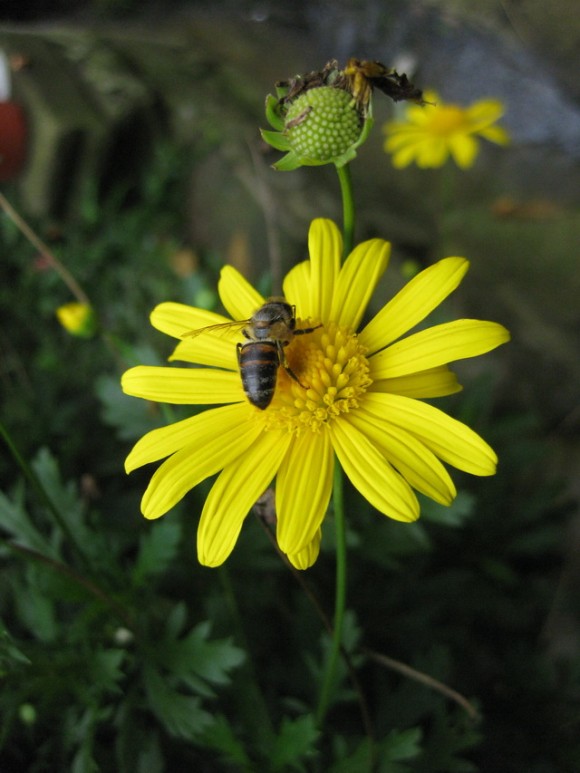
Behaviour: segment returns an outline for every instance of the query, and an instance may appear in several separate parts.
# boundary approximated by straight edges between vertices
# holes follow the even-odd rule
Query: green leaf
[[[91,678],[100,690],[105,690],[109,692],[119,693],[123,692],[119,684],[125,679],[121,666],[126,656],[125,650],[121,649],[100,649],[95,652],[90,665]]]
[[[183,602],[178,602],[173,608],[167,618],[166,623],[166,639],[171,640],[177,639],[184,629],[187,621],[187,605]]]
[[[411,771],[413,767],[408,767],[404,762],[416,759],[421,752],[421,748],[422,732],[420,728],[412,728],[404,731],[393,730],[389,735],[380,745],[380,755],[381,763],[379,769],[380,773],[405,773],[405,771]]]
[[[61,634],[61,630],[56,612],[54,599],[44,592],[44,584],[46,580],[46,570],[43,566],[32,564],[26,568],[26,582],[20,576],[13,579],[15,603],[20,622],[27,628],[35,639],[45,644],[56,642]]]
[[[15,669],[22,665],[29,665],[30,661],[18,648],[13,642],[12,637],[2,623],[0,623],[0,676],[4,675],[7,671]]]
[[[330,769],[328,773],[351,773],[354,771],[368,771],[373,770],[373,749],[367,738],[358,744],[354,751],[349,752],[346,742],[343,738],[337,735],[334,739],[334,756],[336,760]]]
[[[240,740],[239,735],[230,724],[226,717],[222,715],[217,715],[206,730],[203,737],[203,741],[208,747],[213,749],[219,753],[224,762],[236,766],[236,770],[254,773],[254,768],[245,750],[244,743]]]
[[[229,672],[244,660],[245,654],[228,639],[208,641],[211,628],[210,622],[206,621],[199,624],[184,638],[178,641],[167,641],[163,649],[165,656],[164,661],[169,669],[194,691],[207,697],[213,696],[213,691],[208,684],[223,685],[230,683]]]
[[[212,721],[211,715],[201,708],[201,701],[199,697],[183,695],[171,687],[167,679],[151,666],[147,666],[144,671],[144,682],[150,708],[171,735],[187,740],[192,740],[204,732]]]
[[[291,769],[302,771],[304,767],[302,762],[307,759],[312,759],[316,754],[315,744],[320,734],[315,722],[313,715],[309,714],[296,719],[283,718],[280,730],[273,747],[269,754],[270,765],[272,771],[285,771]]]
[[[21,501],[12,501],[0,491],[0,528],[15,538],[18,544],[41,553],[51,558],[58,559],[58,552],[49,542],[47,538],[41,533],[31,521]]]
[[[446,507],[426,498],[422,498],[422,506],[421,508],[422,518],[431,522],[454,528],[460,527],[472,517],[475,511],[476,499],[472,494],[464,491],[459,491],[455,499],[450,505]]]
[[[86,507],[84,502],[79,496],[76,485],[72,482],[63,482],[57,460],[48,448],[42,448],[38,452],[31,465],[47,495],[78,544],[84,551],[93,555],[102,555],[102,539],[86,526]]]
[[[140,537],[139,550],[132,574],[133,583],[137,586],[144,584],[148,578],[163,573],[175,559],[181,535],[181,525],[177,519],[166,519],[152,524],[145,534]]]

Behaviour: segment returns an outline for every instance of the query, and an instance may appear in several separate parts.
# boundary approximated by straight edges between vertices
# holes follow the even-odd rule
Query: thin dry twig
[[[0,191],[0,205],[6,214],[31,244],[38,250],[41,255],[53,269],[57,272],[72,294],[79,302],[90,307],[90,302],[87,296],[74,277],[70,272],[56,257],[48,247],[38,236],[14,208]]]

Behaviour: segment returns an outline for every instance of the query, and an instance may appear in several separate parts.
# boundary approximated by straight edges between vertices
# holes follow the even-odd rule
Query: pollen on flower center
[[[429,128],[432,133],[447,136],[458,131],[465,131],[468,127],[465,111],[461,107],[452,106],[441,106],[439,109],[432,111],[430,124]]]
[[[296,336],[285,351],[289,367],[298,380],[294,380],[283,368],[279,369],[278,381],[274,398],[263,415],[267,428],[285,428],[291,432],[308,428],[317,432],[322,425],[358,406],[361,398],[372,382],[364,348],[359,343],[356,335],[346,328],[330,323],[309,333]],[[298,328],[307,326],[299,321]]]

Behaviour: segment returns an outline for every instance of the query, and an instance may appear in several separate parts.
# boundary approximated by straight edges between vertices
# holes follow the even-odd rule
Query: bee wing
[[[236,329],[240,329],[249,323],[251,320],[242,320],[238,321],[234,321],[216,324],[185,332],[180,336],[183,338],[194,338],[203,333],[209,332],[233,330]]]

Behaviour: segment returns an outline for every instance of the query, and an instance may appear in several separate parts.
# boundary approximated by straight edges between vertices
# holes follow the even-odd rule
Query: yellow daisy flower
[[[499,100],[490,99],[480,100],[467,107],[444,103],[433,90],[425,93],[425,106],[410,105],[406,107],[404,120],[387,122],[382,129],[387,136],[384,147],[392,156],[393,166],[403,168],[414,162],[421,168],[433,168],[443,166],[451,155],[459,167],[465,169],[472,166],[479,151],[478,136],[504,146],[509,142],[509,134],[501,127],[494,125],[504,112],[504,107]]]
[[[473,430],[422,400],[454,393],[461,388],[446,363],[484,353],[509,340],[507,329],[493,322],[462,319],[400,337],[419,323],[456,288],[469,266],[465,258],[449,257],[419,273],[357,333],[370,298],[389,261],[390,244],[377,238],[359,244],[341,266],[342,238],[333,221],[314,219],[309,232],[309,259],[292,268],[283,282],[284,297],[296,310],[297,329],[321,327],[293,338],[284,351],[294,378],[280,366],[274,398],[264,411],[247,401],[238,370],[236,342],[243,340],[239,329],[212,329],[194,337],[183,336],[191,330],[231,321],[221,315],[176,303],[162,303],[150,315],[154,327],[180,340],[170,359],[207,367],[138,366],[126,372],[121,380],[125,393],[152,401],[216,406],[174,424],[151,431],[138,441],[126,460],[127,471],[165,458],[154,474],[142,500],[142,514],[151,519],[167,513],[188,491],[207,477],[219,473],[205,503],[198,528],[197,549],[201,564],[219,566],[232,551],[244,520],[253,505],[276,477],[277,541],[295,567],[305,570],[318,556],[322,522],[330,502],[335,458],[358,490],[379,512],[407,523],[419,517],[419,506],[413,488],[444,504],[450,504],[457,491],[442,461],[475,475],[494,475],[497,459],[492,449]],[[225,266],[218,287],[222,303],[234,320],[247,319],[266,301],[236,269]]]

